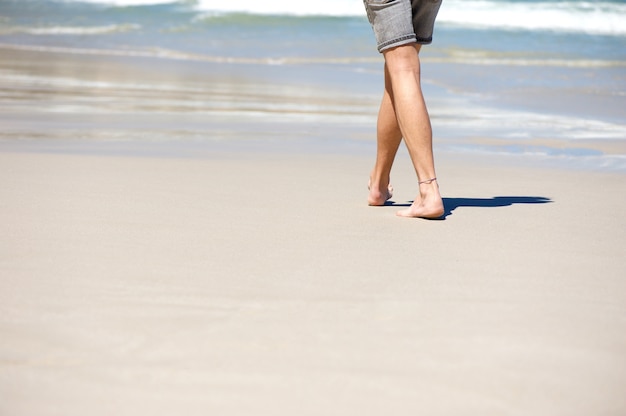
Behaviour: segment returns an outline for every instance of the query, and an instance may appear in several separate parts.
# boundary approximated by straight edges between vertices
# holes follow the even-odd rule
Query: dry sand
[[[190,159],[13,153],[0,153],[0,415],[402,415],[626,415],[626,315],[624,174],[486,165],[473,161],[441,160],[438,172],[449,212],[444,222],[395,218],[396,207],[367,207],[365,189],[371,160],[360,156],[231,154],[221,158]],[[414,196],[415,184],[406,158],[399,161],[394,202],[403,206]]]

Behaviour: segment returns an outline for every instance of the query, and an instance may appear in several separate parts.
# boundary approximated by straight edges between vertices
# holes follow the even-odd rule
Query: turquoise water
[[[618,142],[610,156],[592,145],[587,147],[575,146],[564,155],[578,161],[583,156],[606,158],[599,164],[626,169],[626,93],[626,1],[535,0],[444,0],[438,19],[433,43],[422,52],[424,81],[436,135],[443,138],[441,146],[458,151],[510,152],[561,156],[572,140]],[[18,50],[67,52],[73,54],[151,58],[161,62],[169,61],[223,65],[225,71],[262,74],[258,82],[278,85],[282,79],[296,86],[298,82],[328,90],[360,91],[364,108],[356,112],[361,119],[375,115],[382,61],[375,49],[373,34],[365,17],[361,0],[326,0],[313,2],[253,1],[209,1],[103,0],[77,1],[28,0],[0,0],[0,45]],[[564,146],[537,146],[528,143],[545,138],[561,140]],[[499,139],[499,145],[487,144],[482,138]],[[304,103],[285,107],[285,114]],[[20,74],[4,73],[5,80]],[[261,103],[255,107],[255,112],[263,112]],[[207,113],[215,107],[205,103]]]

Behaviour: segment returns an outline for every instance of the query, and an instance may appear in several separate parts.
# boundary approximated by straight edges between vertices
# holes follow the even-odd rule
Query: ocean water
[[[18,51],[41,53],[53,52],[80,57],[151,60],[153,69],[184,65],[196,68],[204,63],[221,82],[202,85],[201,68],[179,83],[145,80],[145,85],[132,88],[166,91],[159,100],[171,99],[169,103],[154,108],[155,95],[144,105],[101,105],[91,100],[40,103],[39,111],[59,114],[102,113],[159,111],[169,113],[189,111],[217,122],[227,116],[250,117],[272,123],[280,121],[330,123],[342,133],[358,125],[361,133],[347,136],[360,140],[373,125],[381,87],[382,59],[376,51],[372,31],[366,19],[361,0],[319,0],[315,2],[287,2],[276,0],[195,0],[0,0],[0,54]],[[433,43],[422,50],[424,86],[438,147],[444,151],[520,155],[608,169],[626,170],[626,1],[534,0],[444,0],[437,21]],[[58,71],[33,73],[5,64],[0,75],[5,92],[0,98],[5,111],[14,112],[21,105],[7,85],[112,89],[131,89],[121,78],[114,81],[59,75]],[[205,92],[199,98],[173,99],[172,89],[181,92]],[[233,99],[232,84],[246,85],[245,98]]]

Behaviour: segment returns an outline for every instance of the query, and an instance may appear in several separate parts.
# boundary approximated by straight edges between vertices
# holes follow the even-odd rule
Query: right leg
[[[377,152],[375,165],[370,177],[368,204],[373,206],[384,205],[387,200],[391,197],[389,188],[390,180],[390,173],[397,151],[402,140],[402,134],[399,127],[394,106],[393,92],[388,69],[385,63],[384,74],[385,88],[378,115],[377,126]]]
[[[432,143],[432,132],[428,113],[421,88],[421,81],[419,53],[421,45],[404,45],[389,49],[384,52],[385,61],[387,65],[393,93],[393,106],[396,112],[398,124],[406,144],[418,178],[419,193],[410,207],[404,210],[399,211],[398,215],[407,217],[438,218],[444,214],[444,208],[443,203],[436,180]]]

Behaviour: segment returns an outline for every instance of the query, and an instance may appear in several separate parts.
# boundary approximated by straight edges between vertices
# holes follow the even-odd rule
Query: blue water
[[[175,2],[127,0],[106,1],[1,0],[0,5],[0,40],[5,41],[32,44],[105,47],[170,48],[177,51],[226,56],[253,56],[259,58],[281,58],[298,56],[326,58],[338,56],[371,57],[371,31],[365,19],[361,0],[338,0],[316,1],[314,5],[286,4],[282,1],[183,1]],[[626,2],[622,1],[534,0],[444,0],[438,19],[433,51],[445,55],[456,50],[483,51],[529,59],[598,59],[624,62],[626,56]]]
[[[569,140],[608,140],[626,142],[626,1],[532,0],[444,0],[437,22],[433,44],[423,49],[423,73],[436,132],[454,141],[455,148],[480,149],[484,146],[460,141],[465,137],[493,137],[503,140],[518,140],[513,144],[505,141],[499,150],[518,149],[519,140],[542,138]],[[331,68],[346,76],[323,78],[338,84],[351,81],[349,74],[380,74],[381,58],[375,50],[373,35],[363,10],[362,0],[319,0],[315,2],[285,2],[281,0],[180,1],[133,0],[0,0],[0,45],[33,50],[67,51],[73,53],[151,57],[156,59],[260,66],[269,68],[290,67],[310,78]],[[373,95],[378,93],[379,85],[369,83],[358,87]],[[570,156],[580,156],[578,147]],[[590,149],[589,156],[599,151]]]

